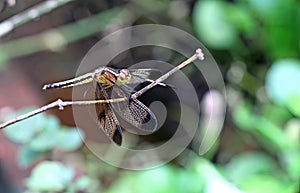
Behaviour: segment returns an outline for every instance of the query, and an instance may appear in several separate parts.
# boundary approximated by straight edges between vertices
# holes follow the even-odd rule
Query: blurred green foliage
[[[245,52],[254,51],[254,49],[261,50],[265,56],[273,60],[288,57],[299,57],[299,36],[300,32],[299,25],[299,1],[295,0],[268,0],[264,1],[254,0],[239,0],[234,3],[230,3],[226,1],[211,0],[213,1],[197,1],[193,14],[195,29],[202,41],[208,46],[215,49],[227,49],[231,51],[236,55],[240,55]],[[247,40],[246,44],[243,40]]]
[[[4,131],[4,134],[12,141],[21,145],[18,155],[18,161],[20,168],[25,169],[35,164],[35,166],[26,182],[27,189],[26,192],[76,192],[81,191],[90,192],[94,192],[99,188],[97,183],[93,181],[88,175],[82,175],[78,178],[75,178],[76,171],[74,167],[67,166],[57,161],[52,161],[52,155],[54,151],[69,152],[77,150],[82,146],[84,135],[81,129],[77,128],[71,128],[61,125],[58,119],[51,115],[39,114],[37,115],[18,123],[14,124]],[[9,120],[18,115],[22,115],[34,109],[32,108],[28,108],[20,111],[15,115],[11,115],[5,118]],[[41,161],[43,160],[49,160],[47,161]]]
[[[219,63],[224,74],[228,96],[228,118],[225,128],[229,128],[231,136],[220,141],[220,149],[214,156],[214,160],[210,160],[196,156],[179,157],[178,160],[188,160],[187,164],[176,165],[172,163],[152,170],[135,172],[118,170],[97,161],[86,160],[85,167],[87,175],[82,175],[79,179],[75,177],[76,170],[72,167],[63,165],[59,162],[48,161],[42,162],[35,167],[27,183],[30,192],[101,192],[151,192],[155,193],[170,192],[199,192],[208,193],[227,192],[238,193],[242,192],[255,193],[295,193],[299,192],[300,166],[300,95],[299,91],[300,73],[300,2],[296,0],[239,0],[233,1],[219,0],[179,1],[157,0],[143,1],[131,0],[124,9],[135,10],[143,16],[135,18],[137,23],[148,22],[165,22],[169,25],[175,24],[196,35],[211,51]],[[81,144],[78,133],[73,129],[62,127],[56,118],[49,116],[39,115],[17,124],[5,130],[6,135],[13,141],[22,145],[19,155],[19,162],[21,167],[27,167],[43,156],[47,158],[55,148],[64,151],[72,151],[78,149]],[[66,26],[57,30],[52,37],[69,37],[68,42],[60,45],[66,46],[69,42],[73,42],[102,30],[112,20],[105,20],[104,24],[99,24],[98,20],[117,17],[120,9],[113,9],[89,19],[82,29],[79,25]],[[22,56],[54,47],[41,46],[36,49],[28,49],[22,40],[1,45],[0,60],[5,62],[12,58]],[[187,16],[174,11],[177,5],[182,12],[190,7]],[[95,24],[100,25],[85,33],[84,29]],[[162,17],[161,12],[170,13],[173,8],[170,18]],[[113,178],[109,185],[105,184],[103,178]],[[21,45],[15,52],[14,45]],[[38,39],[27,39],[34,42]],[[163,19],[157,19],[160,15]]]
[[[66,166],[59,162],[55,161],[43,161],[36,166],[33,170],[31,174],[26,183],[28,190],[25,192],[64,192],[73,193],[82,191],[90,193],[98,191],[99,187],[97,183],[87,175],[83,175],[77,178],[76,179],[75,173],[75,169],[69,166]]]
[[[100,32],[102,30],[110,23],[113,18],[120,14],[122,9],[115,8],[117,9],[112,9],[106,12],[102,12],[90,18],[85,19],[75,23],[76,24],[71,24],[55,29],[50,30],[34,36],[23,38],[17,40],[13,40],[7,43],[2,43],[0,46],[0,70],[6,65],[9,60],[19,57],[28,55],[46,50],[50,51],[57,52],[61,51],[64,47],[64,46]]]
[[[69,167],[67,167],[58,162],[53,162],[45,161],[37,166],[32,172],[31,176],[27,182],[28,188],[34,191],[39,191],[43,192],[44,191],[61,191],[65,190],[66,186],[71,183],[73,178],[75,174],[73,169]]]
[[[299,1],[291,0],[260,1],[256,0],[240,0],[233,3],[225,1],[197,1],[193,15],[196,33],[205,44],[212,49],[228,51],[233,59],[221,61],[229,64],[229,73],[227,87],[229,96],[236,97],[240,100],[228,99],[234,103],[229,108],[235,125],[244,132],[254,137],[256,142],[266,153],[254,151],[237,155],[225,166],[225,175],[239,187],[247,192],[295,192],[299,191],[300,167],[300,131],[299,112],[300,96],[299,91],[300,43],[300,5]]]
[[[73,151],[78,149],[82,145],[82,141],[84,136],[83,132],[77,128],[70,128],[61,126],[60,122],[56,117],[49,115],[39,114],[35,116],[23,121],[24,122],[19,122],[9,127],[9,129],[4,130],[4,134],[12,141],[22,145],[22,147],[19,152],[18,158],[19,164],[21,168],[27,168],[35,162],[42,157],[47,158],[51,153],[54,149],[58,149],[62,151]],[[19,115],[22,115],[34,109],[32,108],[28,108],[18,112]],[[17,115],[5,117],[9,120]]]
[[[233,3],[225,1],[197,1],[193,15],[196,33],[207,46],[213,49],[228,51],[233,59],[221,61],[229,64],[229,73],[227,87],[229,96],[236,97],[240,100],[228,99],[234,103],[229,108],[235,125],[244,132],[254,137],[256,142],[266,153],[253,151],[234,156],[226,167],[226,176],[238,186],[247,192],[295,192],[299,191],[300,167],[300,131],[299,112],[300,96],[298,86],[299,82],[300,54],[300,8],[300,1],[290,0],[261,1],[255,0],[240,0]]]

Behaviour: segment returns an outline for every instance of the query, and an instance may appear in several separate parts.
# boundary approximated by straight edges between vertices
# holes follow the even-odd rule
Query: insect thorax
[[[97,69],[94,73],[94,80],[100,83],[104,88],[108,88],[112,86],[116,83],[117,79],[117,77],[116,73],[112,72],[109,68],[100,68],[102,69]]]

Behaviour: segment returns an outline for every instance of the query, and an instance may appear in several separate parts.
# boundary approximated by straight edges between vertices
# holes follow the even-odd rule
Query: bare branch
[[[1,124],[0,125],[0,129],[2,129],[17,122],[21,121],[28,118],[40,113],[44,112],[55,107],[58,107],[60,111],[64,109],[64,107],[74,105],[78,106],[83,105],[90,105],[100,103],[105,103],[120,102],[128,100],[125,96],[124,98],[111,99],[107,100],[100,100],[82,101],[63,101],[60,99],[42,107],[13,119]]]
[[[187,65],[193,62],[198,59],[200,60],[204,60],[204,55],[201,49],[199,47],[196,51],[196,53],[191,57],[165,74],[161,76],[161,77],[154,81],[150,84],[136,92],[130,97],[134,99],[135,99],[144,93],[158,84],[165,80],[174,73],[181,69]]]
[[[104,11],[92,16],[64,26],[57,28],[48,30],[35,35],[22,38],[16,40],[12,40],[6,43],[0,44],[0,51],[3,56],[4,60],[0,60],[0,63],[5,62],[12,59],[32,54],[43,51],[52,51],[56,52],[59,51],[67,45],[77,41],[95,34],[106,29],[116,17],[119,17],[119,15],[124,9],[121,7],[117,7],[106,11]],[[28,45],[30,45],[30,49],[28,49]],[[1,32],[1,25],[0,27],[0,34]]]
[[[45,14],[48,13],[54,9],[59,7],[73,0],[48,0],[46,1],[41,3],[10,18],[0,23],[0,37],[4,36],[5,35],[17,27],[18,27]]]
[[[76,105],[89,105],[101,103],[109,103],[126,101],[129,99],[125,97],[124,98],[110,99],[106,100],[102,100],[80,101],[63,101],[59,98],[58,100],[26,114],[20,116],[16,118],[1,124],[0,125],[0,129],[2,129],[17,122],[21,121],[35,115],[48,110],[52,108],[57,107],[60,109],[58,110],[63,110],[65,106]],[[138,97],[158,84],[166,79],[174,73],[182,68],[198,59],[200,60],[204,60],[204,55],[201,49],[197,49],[195,54],[191,57],[162,76],[147,86],[136,92],[130,97],[134,99]]]

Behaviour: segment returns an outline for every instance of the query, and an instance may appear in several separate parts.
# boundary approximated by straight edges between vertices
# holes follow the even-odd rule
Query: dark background
[[[0,116],[3,121],[10,112],[31,106],[41,106],[59,98],[71,99],[72,89],[67,89],[45,92],[40,89],[44,84],[73,77],[80,62],[89,49],[106,35],[124,27],[141,24],[161,24],[173,26],[183,30],[198,38],[209,50],[215,59],[222,73],[226,85],[227,101],[227,110],[225,124],[217,142],[206,155],[198,156],[197,148],[191,146],[175,160],[163,167],[141,172],[132,172],[114,168],[93,157],[89,151],[83,147],[74,152],[65,152],[52,148],[39,152],[39,157],[20,167],[22,160],[31,160],[34,154],[20,155],[20,149],[27,147],[27,143],[18,143],[10,137],[5,137],[3,129],[0,133],[0,192],[38,191],[46,189],[50,192],[188,192],[244,192],[296,193],[299,188],[300,158],[299,151],[300,121],[299,79],[300,75],[299,47],[300,43],[300,8],[299,1],[291,0],[258,1],[254,0],[217,1],[145,0],[109,1],[99,0],[76,0],[65,4],[21,25],[17,26],[0,40]],[[26,180],[33,178],[33,169],[45,160],[58,162],[72,168],[75,174],[69,181],[65,182],[57,176],[65,176],[64,172],[55,174],[63,189],[56,189],[49,180],[50,188],[45,187],[43,183],[32,180],[34,185],[29,186]],[[2,23],[44,1],[24,0],[9,1],[0,0],[0,19]],[[153,47],[131,50],[131,59],[121,58],[122,66],[153,57]],[[74,126],[71,107],[63,111],[53,110],[46,112],[59,118],[58,129]],[[166,89],[156,88],[140,99],[146,104],[158,98],[165,102],[170,102],[164,93]],[[193,82],[201,100],[207,89],[204,81]],[[168,62],[176,65],[185,58],[172,52]],[[19,124],[15,136],[23,135],[27,125]],[[187,73],[192,81],[199,76],[195,73]],[[168,137],[168,131],[155,137]],[[121,60],[117,59],[110,65],[116,65]],[[166,128],[170,128],[174,122],[168,122]],[[43,175],[50,175],[51,167]],[[167,51],[162,49],[162,58]],[[50,122],[46,117],[44,125]],[[41,179],[49,179],[45,176],[40,176]],[[32,120],[30,127],[36,123]]]

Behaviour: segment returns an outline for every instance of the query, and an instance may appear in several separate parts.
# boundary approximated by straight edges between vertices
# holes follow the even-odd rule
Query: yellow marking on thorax
[[[104,73],[95,77],[96,81],[100,83],[105,89],[109,88],[115,85],[116,81],[116,77],[112,74],[108,72],[104,72]]]

